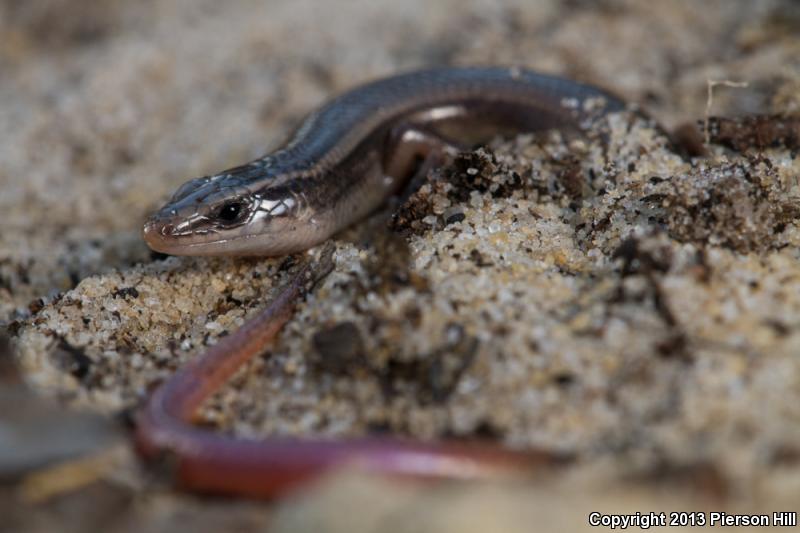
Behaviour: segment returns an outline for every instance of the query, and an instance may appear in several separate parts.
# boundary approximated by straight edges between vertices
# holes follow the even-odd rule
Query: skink
[[[580,130],[582,121],[601,112],[622,110],[624,103],[596,88],[526,70],[511,68],[445,68],[415,72],[379,80],[345,93],[308,117],[284,148],[246,164],[211,176],[191,180],[179,188],[170,201],[144,224],[144,238],[152,249],[174,255],[281,255],[304,250],[319,243],[374,210],[399,189],[414,172],[445,160],[448,155],[499,135],[555,128]]]
[[[144,237],[153,250],[176,255],[280,255],[304,250],[319,243],[373,211],[402,188],[410,177],[442,164],[457,151],[499,135],[556,128],[580,132],[592,118],[625,108],[624,103],[597,88],[517,68],[445,68],[409,73],[372,82],[341,95],[307,118],[285,147],[245,165],[187,182],[144,226]],[[137,439],[141,451],[148,456],[170,451],[176,455],[179,483],[190,489],[254,496],[276,496],[341,464],[356,463],[373,471],[396,476],[431,478],[481,478],[503,472],[526,472],[553,459],[549,454],[450,443],[428,444],[395,440],[322,441],[318,440],[243,440],[216,434],[190,425],[199,407],[248,359],[264,351],[291,315],[295,302],[330,266],[330,251],[325,259],[302,267],[265,310],[185,367],[153,394],[138,420]]]

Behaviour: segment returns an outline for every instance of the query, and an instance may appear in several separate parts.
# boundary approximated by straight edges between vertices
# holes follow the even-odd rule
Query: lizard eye
[[[237,220],[243,210],[243,203],[234,201],[235,202],[228,202],[223,205],[218,213],[218,218],[226,222],[233,222]]]

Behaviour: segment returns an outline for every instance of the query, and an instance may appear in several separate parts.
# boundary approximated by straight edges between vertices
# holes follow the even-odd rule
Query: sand
[[[252,159],[280,142],[302,116],[333,94],[380,75],[432,64],[516,64],[605,86],[636,106],[596,123],[583,139],[550,134],[497,140],[435,172],[389,226],[382,215],[336,238],[335,269],[305,301],[270,352],[250,364],[204,410],[205,424],[239,435],[351,436],[388,433],[419,438],[488,439],[510,447],[543,449],[573,457],[569,466],[521,485],[408,487],[345,472],[308,492],[276,505],[200,499],[172,491],[163,472],[143,467],[118,440],[111,461],[88,483],[38,498],[17,490],[29,478],[16,476],[0,496],[17,531],[44,531],[70,516],[76,532],[101,524],[105,531],[263,529],[269,520],[278,531],[519,531],[587,528],[589,512],[667,512],[678,509],[768,513],[784,510],[800,496],[800,252],[797,138],[764,139],[765,123],[739,123],[735,143],[714,128],[706,157],[691,159],[664,133],[705,118],[708,80],[747,81],[747,87],[716,86],[709,112],[725,118],[753,114],[790,116],[800,108],[800,10],[790,2],[635,2],[325,2],[51,2],[0,3],[0,124],[0,203],[5,217],[0,239],[0,324],[8,328],[24,383],[36,394],[69,409],[96,412],[112,426],[127,420],[156,384],[261,307],[287,274],[286,259],[168,258],[150,253],[139,237],[141,222],[183,181]]]

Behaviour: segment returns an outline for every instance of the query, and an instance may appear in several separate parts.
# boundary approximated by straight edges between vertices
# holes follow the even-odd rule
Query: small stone
[[[444,212],[444,216],[446,225],[455,224],[453,223],[461,222],[465,220],[466,216],[460,208],[456,207],[452,207]]]
[[[321,370],[338,374],[351,374],[354,367],[363,365],[364,350],[362,338],[356,325],[352,322],[343,322],[317,332],[313,337],[312,341],[318,356],[316,363]]]

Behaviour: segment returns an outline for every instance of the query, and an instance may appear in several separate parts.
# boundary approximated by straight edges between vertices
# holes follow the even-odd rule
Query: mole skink
[[[499,135],[555,128],[579,131],[595,116],[625,108],[622,102],[596,88],[516,68],[446,68],[410,73],[372,82],[336,98],[306,119],[285,147],[245,165],[210,176],[192,180],[180,187],[168,204],[150,218],[143,229],[146,241],[156,251],[184,255],[279,255],[303,250],[320,242],[379,207],[390,196],[400,191],[408,179],[443,163],[457,151]],[[291,316],[296,303],[332,266],[332,250],[326,251],[318,266],[304,265],[263,311],[182,368],[153,394],[138,417],[136,437],[139,450],[148,458],[171,452],[180,486],[193,490],[274,498],[336,467],[353,463],[374,473],[411,478],[484,478],[500,473],[528,473],[557,459],[551,453],[449,442],[426,443],[388,438],[348,440],[273,438],[249,441],[193,426],[199,408],[248,360],[264,351]]]
[[[190,180],[178,189],[169,202],[146,222],[143,236],[150,247],[159,252],[178,255],[282,255],[304,250],[317,244],[371,212],[399,190],[416,171],[441,163],[454,153],[501,135],[555,128],[580,131],[582,122],[601,113],[624,109],[623,102],[594,87],[517,68],[440,68],[399,75],[369,83],[339,96],[308,117],[284,147],[251,162],[210,176]]]

